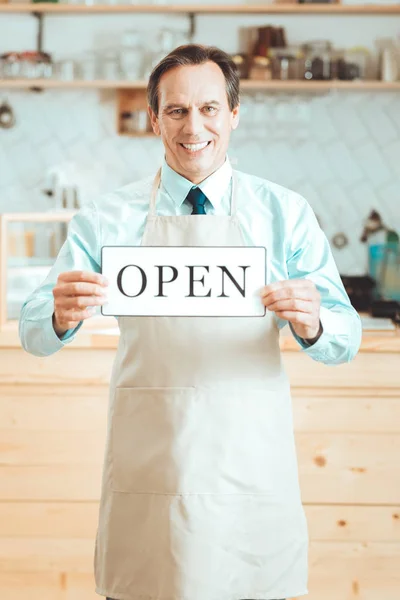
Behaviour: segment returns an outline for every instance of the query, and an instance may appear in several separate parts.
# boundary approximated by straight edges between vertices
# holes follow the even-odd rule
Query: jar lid
[[[268,66],[270,62],[270,61],[267,57],[259,56],[254,56],[253,60],[254,64],[256,64],[260,66]]]
[[[232,61],[236,64],[242,64],[244,62],[244,58],[240,55],[235,55],[232,57]]]

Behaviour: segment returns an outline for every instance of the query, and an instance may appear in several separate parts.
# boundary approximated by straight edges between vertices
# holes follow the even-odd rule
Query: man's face
[[[149,107],[149,112],[154,132],[161,137],[164,145],[167,164],[178,173],[194,183],[199,183],[220,167],[224,162],[232,129],[236,129],[239,121],[239,105],[231,112],[228,102],[225,78],[220,68],[214,62],[210,61],[201,65],[181,66],[170,70],[161,77],[159,84],[159,112],[157,116]]]

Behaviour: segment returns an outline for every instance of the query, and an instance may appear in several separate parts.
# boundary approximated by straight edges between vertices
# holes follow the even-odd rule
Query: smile
[[[212,141],[204,142],[203,142],[195,144],[180,144],[181,146],[190,152],[194,153],[202,150],[208,146],[211,142]]]

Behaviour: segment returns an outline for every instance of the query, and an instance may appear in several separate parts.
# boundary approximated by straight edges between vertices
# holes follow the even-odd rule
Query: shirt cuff
[[[56,335],[63,344],[64,345],[69,342],[73,341],[74,338],[76,334],[81,327],[83,323],[83,321],[82,321],[73,329],[68,330],[61,336],[60,337]],[[53,325],[52,326],[54,333],[55,333]]]
[[[320,309],[320,321],[323,331],[317,341],[311,344],[296,334],[291,323],[289,322],[290,328],[294,337],[304,351],[308,354],[312,354],[316,356],[323,357],[325,356],[325,351],[329,344],[331,337],[338,329],[335,325],[336,321],[335,320],[336,315],[331,311],[325,307],[321,306]]]

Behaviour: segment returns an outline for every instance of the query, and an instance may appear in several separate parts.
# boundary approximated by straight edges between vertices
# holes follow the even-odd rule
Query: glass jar
[[[15,52],[9,52],[1,55],[1,61],[2,69],[1,67],[2,77],[5,79],[9,78],[10,79],[22,77],[21,70],[21,64],[20,57],[19,53]]]
[[[147,79],[149,78],[152,71],[156,66],[170,51],[174,49],[175,45],[175,32],[171,30],[167,29],[161,29],[158,35],[154,50],[150,50],[147,55],[146,65],[145,67],[144,78]]]
[[[126,80],[135,81],[140,80],[143,76],[143,43],[141,34],[137,31],[130,30],[132,31],[125,31],[123,35],[121,48],[119,52],[120,59],[121,73],[122,78]]]
[[[132,111],[128,111],[121,113],[121,129],[123,133],[134,134],[141,134],[145,133],[150,132],[149,127],[148,115],[146,109],[137,109]]]
[[[369,60],[370,56],[368,50],[365,48],[360,48],[352,48],[341,51],[337,61],[337,78],[343,80],[362,80],[368,78],[369,70]]]
[[[246,79],[248,76],[248,71],[247,56],[242,54],[236,54],[231,56],[232,60],[233,61],[235,65],[240,79]]]
[[[100,78],[105,80],[112,81],[117,81],[121,79],[121,72],[120,57],[118,51],[111,49],[103,52],[100,59],[99,64],[99,74]]]
[[[65,81],[72,81],[80,78],[80,73],[76,61],[72,59],[63,59],[56,62],[54,70],[54,74],[56,78]]]
[[[80,71],[82,79],[86,81],[93,81],[99,79],[98,60],[96,53],[88,53],[83,56],[80,62]]]
[[[331,42],[324,40],[317,40],[304,44],[302,48],[304,55],[303,71],[302,78],[309,80],[329,80],[333,78],[335,66]]]
[[[253,56],[251,60],[251,65],[249,71],[249,79],[254,80],[271,80],[272,76],[271,69],[271,62],[269,58],[262,56]]]
[[[122,112],[120,117],[121,121],[121,129],[123,133],[136,133],[135,113],[126,111],[127,112]]]
[[[280,80],[294,80],[299,78],[299,63],[298,58],[299,52],[297,48],[289,49],[291,48],[270,48],[269,55],[271,60],[272,78]]]

